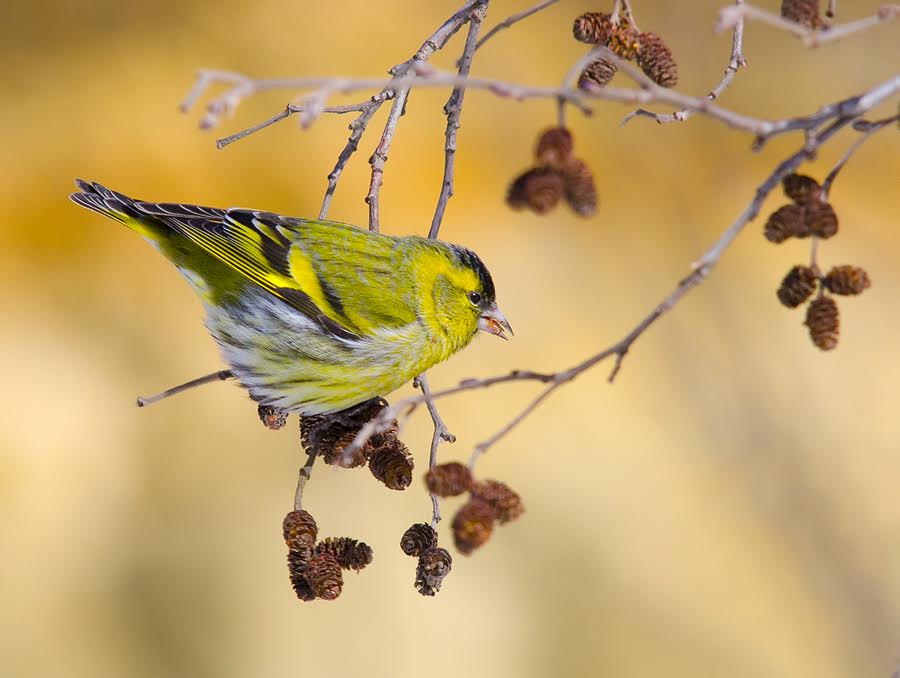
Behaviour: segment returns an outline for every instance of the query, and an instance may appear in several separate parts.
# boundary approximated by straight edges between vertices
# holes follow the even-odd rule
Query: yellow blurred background
[[[856,155],[832,190],[842,232],[821,247],[821,264],[853,263],[868,268],[875,285],[860,298],[840,299],[843,329],[840,348],[826,355],[811,346],[801,313],[780,307],[773,292],[787,268],[808,258],[805,242],[773,246],[761,237],[762,218],[748,228],[707,281],[637,343],[613,387],[603,365],[566,387],[482,460],[481,474],[502,479],[521,492],[529,511],[471,557],[458,556],[437,598],[422,599],[412,588],[415,563],[397,548],[404,528],[429,516],[430,502],[418,480],[406,493],[389,493],[366,472],[317,467],[305,497],[324,534],[360,537],[376,550],[372,567],[348,579],[338,602],[301,605],[289,588],[279,524],[291,505],[300,452],[295,422],[277,434],[260,426],[253,404],[232,384],[215,384],[140,411],[133,399],[220,367],[193,295],[172,267],[134,234],[67,201],[76,176],[146,199],[255,207],[304,216],[317,214],[327,174],[346,139],[347,117],[325,117],[303,132],[293,119],[217,152],[213,141],[280,110],[288,92],[251,99],[213,134],[197,131],[198,112],[183,116],[175,108],[202,66],[259,75],[377,75],[408,57],[459,2],[384,1],[132,2],[59,0],[6,7],[0,27],[0,202],[2,209],[0,372],[4,377],[0,426],[0,676],[446,676],[787,677],[888,676],[900,659],[900,374],[898,134],[887,130]],[[783,137],[753,155],[749,137],[698,115],[684,125],[661,126],[641,118],[620,129],[627,107],[602,103],[590,119],[571,113],[577,148],[598,176],[602,208],[585,221],[562,208],[545,217],[509,212],[502,199],[508,181],[530,162],[533,138],[555,118],[552,102],[512,102],[474,91],[465,98],[457,162],[457,184],[441,236],[476,249],[489,265],[517,337],[508,344],[485,337],[430,375],[433,388],[514,368],[560,369],[618,339],[663,296],[749,200],[755,187],[801,140]],[[749,64],[720,103],[762,118],[802,114],[888,78],[900,62],[896,23],[817,50],[755,23],[744,36]],[[414,91],[390,153],[382,196],[384,231],[425,233],[441,181],[445,92]],[[607,5],[565,1],[489,42],[475,59],[474,73],[552,85],[585,49],[569,36],[573,17]],[[681,91],[703,94],[718,81],[730,50],[730,36],[711,34],[717,0],[682,3],[635,0],[638,23],[665,35],[680,63]],[[441,448],[443,460],[461,459],[535,394],[535,385],[516,384],[445,400],[441,410],[459,442]],[[364,225],[369,156],[377,140],[385,106],[341,180],[330,217]],[[425,469],[431,421],[418,412],[404,435]],[[806,168],[820,179],[853,139],[848,130]],[[881,2],[838,3],[841,21],[865,16]],[[531,3],[495,0],[486,26]],[[449,69],[461,49],[461,34],[433,62]]]

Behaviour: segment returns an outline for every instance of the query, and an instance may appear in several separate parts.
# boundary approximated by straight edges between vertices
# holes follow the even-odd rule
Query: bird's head
[[[430,299],[426,299],[422,314],[427,324],[434,322],[456,350],[467,344],[479,330],[507,339],[506,333],[512,334],[512,329],[497,305],[494,285],[489,272],[479,257],[472,251],[456,245],[441,245],[435,256],[429,256],[427,267],[430,271],[431,292]]]

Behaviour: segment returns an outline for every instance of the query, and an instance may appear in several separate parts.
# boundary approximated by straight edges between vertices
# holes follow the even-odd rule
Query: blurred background
[[[325,117],[303,132],[292,119],[218,152],[213,141],[281,110],[290,93],[254,97],[213,133],[197,131],[198,110],[185,116],[175,109],[199,67],[233,69],[256,76],[321,75],[377,76],[409,57],[460,2],[143,1],[61,0],[7,6],[0,27],[0,202],[2,209],[0,372],[5,376],[0,424],[0,674],[7,677],[366,675],[769,677],[888,676],[900,660],[900,393],[898,134],[886,130],[854,156],[831,192],[842,232],[820,248],[822,266],[847,263],[865,266],[875,283],[862,297],[841,299],[842,344],[828,355],[815,350],[802,324],[803,311],[781,308],[773,293],[788,267],[808,260],[807,243],[770,244],[761,237],[763,216],[785,201],[775,194],[705,283],[638,341],[612,387],[604,364],[565,388],[483,459],[479,471],[519,490],[529,511],[471,557],[458,556],[437,598],[422,599],[412,588],[415,563],[397,548],[404,528],[429,516],[430,502],[418,479],[404,494],[387,491],[366,472],[317,467],[304,500],[325,535],[350,535],[373,545],[376,562],[360,575],[348,577],[340,600],[301,605],[290,590],[280,529],[302,459],[295,422],[277,434],[263,429],[250,400],[231,383],[211,385],[140,411],[133,399],[220,368],[217,351],[203,328],[200,305],[172,267],[134,234],[67,201],[75,177],[97,180],[135,197],[316,215],[329,171],[347,137],[347,117]],[[430,374],[433,388],[515,368],[558,370],[617,340],[654,306],[748,202],[756,186],[802,139],[781,137],[754,155],[748,136],[701,117],[666,127],[641,118],[619,128],[628,107],[601,103],[591,119],[571,112],[577,151],[595,171],[602,201],[597,216],[583,221],[562,207],[545,217],[508,211],[502,200],[509,180],[531,162],[533,138],[556,118],[552,102],[512,102],[474,91],[465,97],[455,186],[441,236],[478,250],[490,267],[516,336],[509,344],[486,337]],[[900,60],[896,23],[813,51],[762,24],[745,30],[748,63],[720,103],[750,115],[772,118],[803,114],[890,77]],[[426,233],[441,182],[445,91],[415,91],[391,149],[382,196],[382,225],[390,233]],[[601,4],[565,1],[494,39],[476,57],[473,73],[553,86],[585,48],[570,37],[572,18]],[[679,62],[681,92],[704,94],[717,82],[730,52],[730,35],[712,35],[716,0],[681,3],[635,0],[640,27],[664,34]],[[516,384],[445,400],[441,411],[459,442],[441,448],[443,460],[461,459],[535,395],[535,385]],[[330,217],[365,225],[368,163],[388,107],[384,107],[341,180]],[[431,421],[419,412],[404,434],[421,470],[426,466]],[[848,130],[804,169],[821,179],[853,139]],[[841,22],[871,14],[880,2],[838,3]],[[486,27],[531,3],[495,0]],[[450,69],[463,46],[461,33],[433,63]],[[456,501],[447,500],[440,534],[446,544]],[[896,100],[872,115],[890,115]]]

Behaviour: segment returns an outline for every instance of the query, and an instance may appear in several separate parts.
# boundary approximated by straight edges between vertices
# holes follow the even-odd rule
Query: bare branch
[[[155,403],[168,397],[173,396],[188,390],[205,384],[228,379],[234,376],[230,370],[226,369],[211,373],[165,390],[151,396],[138,396],[137,401],[137,407],[144,407]]]
[[[453,189],[457,133],[460,125],[460,117],[466,88],[457,85],[443,108],[447,117],[447,125],[445,135],[445,159],[442,186],[428,235],[429,238],[436,238],[440,229],[448,201],[453,194]],[[470,71],[473,56],[476,49],[478,34],[487,9],[486,0],[477,5],[471,12],[469,20],[469,29],[458,72],[459,77],[467,77]]]
[[[825,29],[813,29],[784,18],[777,14],[748,4],[720,9],[714,31],[719,32],[731,28],[743,18],[759,21],[799,37],[807,47],[814,47],[838,40],[896,18],[900,13],[900,4],[891,3],[881,6],[874,15],[855,21],[833,26]]]
[[[712,101],[717,100],[730,85],[740,68],[748,66],[743,55],[743,37],[744,19],[742,15],[737,21],[734,26],[731,55],[722,79],[717,86],[713,88],[707,96],[707,100]],[[639,108],[628,114],[620,124],[623,126],[633,118],[637,116],[643,116],[652,118],[659,124],[685,121],[694,114],[696,110],[684,108],[671,114],[658,114],[648,110]],[[735,0],[735,6],[741,6],[745,0]]]
[[[312,468],[316,459],[316,454],[313,452],[308,455],[306,462],[299,472],[298,482],[295,490],[294,507],[296,511],[302,510],[302,499],[305,486],[311,475]]]
[[[443,441],[452,443],[456,441],[456,437],[450,432],[443,420],[433,400],[426,374],[421,374],[416,381],[422,391],[424,400],[433,422],[434,428],[430,449],[429,462],[429,469],[433,469],[437,464],[437,453],[439,445]],[[432,517],[432,527],[436,526],[441,519],[438,496],[430,492],[433,510]]]

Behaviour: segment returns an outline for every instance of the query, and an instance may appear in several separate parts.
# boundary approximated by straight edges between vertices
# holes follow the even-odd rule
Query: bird
[[[148,241],[178,269],[200,299],[206,313],[206,325],[231,373],[259,405],[305,416],[340,412],[391,392],[468,345],[480,331],[506,339],[513,329],[497,305],[495,288],[490,273],[478,255],[465,247],[415,235],[389,236],[340,222],[285,216],[265,211],[240,208],[221,209],[180,203],[157,203],[133,199],[96,183],[78,180],[71,201],[122,223]]]

